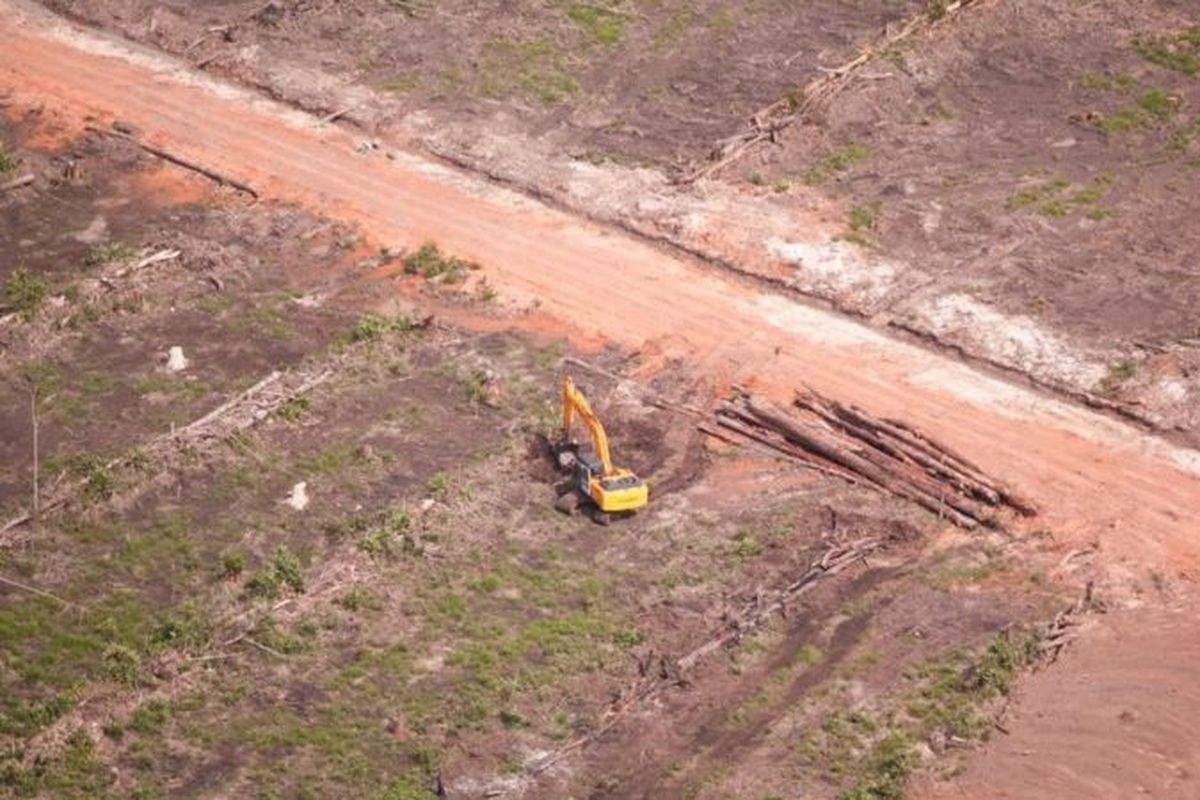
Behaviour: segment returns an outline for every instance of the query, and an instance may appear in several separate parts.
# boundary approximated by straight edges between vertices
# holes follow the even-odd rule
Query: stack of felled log
[[[1002,512],[1008,509],[1025,516],[1036,515],[1036,508],[1006,485],[994,479],[964,457],[903,422],[877,418],[858,408],[834,401],[808,389],[797,393],[792,407],[782,407],[763,398],[741,393],[728,401],[717,411],[717,423],[723,427],[823,471],[856,482],[863,481],[917,504],[962,527],[971,529],[979,525],[1002,527]]]

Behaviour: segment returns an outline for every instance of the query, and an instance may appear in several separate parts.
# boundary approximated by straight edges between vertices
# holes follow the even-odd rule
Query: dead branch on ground
[[[705,161],[691,166],[679,179],[679,183],[688,184],[710,177],[765,142],[775,142],[782,131],[797,123],[810,120],[852,81],[862,78],[858,71],[895,46],[921,31],[943,23],[977,1],[975,0],[954,0],[940,9],[935,19],[927,9],[922,9],[894,34],[884,35],[861,51],[856,57],[836,68],[817,68],[823,74],[806,84],[799,92],[790,94],[751,115],[749,130],[718,141]],[[785,66],[801,54],[797,54],[785,61]],[[871,75],[868,79],[880,79],[880,75]]]
[[[272,372],[254,385],[181,429],[159,435],[137,451],[135,455],[115,458],[104,465],[105,469],[115,469],[130,465],[136,459],[143,462],[166,463],[172,453],[200,449],[209,442],[226,441],[232,436],[257,424],[290,399],[306,394],[333,376],[333,368],[325,367],[290,373]],[[54,511],[67,505],[82,493],[88,482],[86,478],[80,478],[64,485],[50,497],[43,498],[39,511],[43,513]],[[32,511],[16,517],[0,527],[0,536],[32,521]]]
[[[195,172],[221,185],[226,185],[244,192],[257,199],[261,196],[256,189],[244,182],[221,173],[159,147],[150,144],[132,135],[117,130],[107,129],[88,124],[87,129],[98,134],[119,138],[132,143],[149,153],[178,166]]]
[[[571,754],[596,741],[620,723],[632,710],[671,688],[688,684],[687,673],[716,652],[732,647],[775,615],[784,612],[788,604],[815,586],[822,580],[837,574],[887,545],[885,539],[872,538],[832,546],[811,562],[809,569],[798,578],[769,595],[758,594],[737,613],[728,617],[722,629],[709,639],[680,658],[646,656],[639,664],[639,677],[628,686],[605,712],[592,730],[558,749],[535,760],[526,766],[526,773],[535,776],[541,774]]]
[[[0,193],[11,191],[31,184],[35,181],[35,176],[30,173],[15,178],[0,185]]]

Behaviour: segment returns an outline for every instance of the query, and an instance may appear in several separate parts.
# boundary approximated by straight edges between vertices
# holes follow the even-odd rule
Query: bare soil
[[[425,308],[489,327],[499,312],[471,293],[382,274],[353,231],[291,208],[247,202],[107,138],[46,139],[52,115],[23,115],[3,129],[7,150],[40,175],[35,187],[3,198],[25,269],[47,281],[47,299],[7,322],[3,369],[9,387],[7,499],[11,512],[28,502],[31,442],[20,392],[26,374],[54,384],[42,397],[43,462],[65,466],[131,452],[165,430],[199,417],[270,371],[329,366],[331,378],[223,443],[143,465],[123,461],[66,507],[7,537],[0,553],[3,797],[207,797],[228,795],[430,797],[440,781],[454,797],[497,791],[514,796],[655,796],[655,792],[780,785],[756,764],[781,757],[815,796],[832,797],[859,780],[853,768],[893,723],[838,747],[843,773],[786,752],[765,735],[786,719],[836,716],[846,682],[868,715],[923,681],[882,674],[880,659],[917,666],[985,647],[1005,626],[1035,623],[1060,603],[1062,588],[1034,587],[992,596],[994,545],[945,539],[944,522],[892,499],[759,456],[706,443],[689,416],[645,404],[645,396],[669,397],[673,404],[707,403],[711,389],[684,370],[607,349],[577,376],[609,423],[618,457],[651,480],[655,500],[650,510],[608,528],[551,511],[557,477],[542,442],[555,425],[556,380],[568,349],[560,342],[448,326],[412,327]],[[794,580],[829,545],[866,536],[895,542],[880,559],[822,584],[789,614],[717,656],[544,774],[529,766],[591,731],[648,662],[686,652],[726,628],[728,610]],[[103,214],[105,239],[67,247],[52,220],[70,229]],[[182,376],[161,370],[162,342],[182,342],[191,363]],[[117,279],[130,262],[169,247],[181,255]],[[96,247],[128,243],[114,263],[86,263]],[[916,616],[940,621],[928,636],[903,638]],[[302,480],[310,503],[301,511],[282,502]],[[731,765],[723,778],[698,765],[695,754]],[[54,177],[68,158],[88,180]],[[931,545],[948,541],[951,552],[927,558]],[[66,194],[71,211],[59,217],[54,201]],[[764,680],[776,688],[768,704],[758,695]]]
[[[1121,353],[1091,389],[1099,395],[1130,400],[1160,392],[1180,391],[1197,368],[1196,334],[1200,327],[1200,275],[1196,268],[1198,199],[1187,188],[1200,176],[1200,80],[1154,57],[1200,22],[1182,3],[1141,2],[1102,7],[1035,2],[987,4],[908,46],[901,46],[871,68],[890,77],[854,84],[833,101],[819,123],[787,131],[780,146],[766,149],[737,166],[740,179],[761,175],[763,181],[814,181],[847,199],[846,234],[894,260],[920,268],[930,282],[918,291],[969,298],[958,310],[946,299],[944,328],[970,324],[971,303],[1026,319],[1085,344]],[[842,169],[829,169],[831,158],[852,153]],[[1179,423],[1190,428],[1196,421],[1183,409]]]
[[[1145,609],[1117,613],[1082,639],[1077,647],[1063,657],[1061,668],[1039,674],[1024,683],[1016,698],[1010,726],[1011,735],[997,736],[967,767],[960,779],[948,786],[918,785],[913,792],[914,797],[946,798],[990,796],[999,798],[1128,797],[1128,786],[1136,785],[1140,794],[1152,797],[1190,797],[1198,794],[1195,766],[1199,757],[1190,728],[1200,702],[1195,689],[1196,634],[1190,614],[1173,610]]]
[[[71,142],[68,148],[41,152],[20,147],[35,134],[41,114],[20,115],[1,135],[13,151],[27,153],[18,169],[33,169],[45,178],[45,188],[23,189],[0,199],[7,219],[0,240],[8,256],[0,266],[0,281],[11,286],[18,271],[36,277],[44,295],[28,321],[22,312],[9,312],[2,333],[0,359],[8,364],[0,420],[0,505],[11,518],[14,505],[27,502],[32,452],[31,390],[39,393],[41,472],[46,483],[54,480],[83,454],[115,458],[146,432],[162,433],[199,417],[234,389],[248,387],[271,370],[295,365],[324,347],[350,323],[344,312],[295,302],[329,266],[353,264],[352,237],[301,212],[284,208],[249,213],[242,201],[193,176],[165,173],[162,163],[128,142],[92,134]],[[169,347],[182,346],[189,368],[175,375],[165,368]],[[174,251],[177,256],[137,271],[131,269],[146,256]]]

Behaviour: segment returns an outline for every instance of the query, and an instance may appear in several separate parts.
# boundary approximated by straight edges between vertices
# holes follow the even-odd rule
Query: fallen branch
[[[178,258],[181,254],[180,250],[167,249],[148,256],[142,259],[130,266],[112,273],[108,278],[122,278],[152,265]]]
[[[820,555],[803,575],[777,591],[769,602],[758,596],[750,602],[714,636],[678,660],[659,656],[656,671],[649,675],[653,657],[648,657],[639,667],[639,676],[605,712],[592,730],[552,752],[530,762],[526,767],[527,774],[534,776],[541,774],[571,754],[599,739],[623,720],[633,709],[669,689],[687,683],[685,674],[712,654],[735,644],[774,615],[784,611],[788,603],[809,590],[824,578],[835,575],[887,544],[882,539],[866,539],[847,545],[835,545]]]
[[[226,413],[232,408],[260,392],[267,387],[278,381],[282,374],[278,371],[273,371],[265,377],[239,395],[224,403],[188,425],[175,435],[183,435],[192,430],[202,427],[210,422]]]
[[[285,654],[266,645],[249,636],[244,637],[245,642],[264,652],[279,658],[284,659],[288,658]]]
[[[794,92],[751,115],[749,130],[719,141],[711,151],[705,163],[695,165],[678,179],[680,183],[692,183],[711,176],[764,142],[775,141],[781,131],[813,116],[817,110],[858,76],[857,71],[917,32],[941,24],[975,2],[975,0],[953,0],[940,9],[936,19],[925,8],[919,11],[896,33],[882,36],[867,46],[854,58],[836,68],[816,67],[823,74],[806,84],[798,93]],[[800,56],[803,51],[799,51],[784,62],[785,67]],[[865,79],[874,80],[887,76],[872,75]]]
[[[258,191],[248,184],[158,147],[147,143],[136,137],[120,131],[88,125],[86,129],[100,134],[122,139],[131,142],[147,152],[183,168],[193,171],[221,185],[226,185],[247,193],[256,199],[260,196]]]
[[[321,118],[320,122],[324,124],[329,124],[336,121],[357,107],[362,103],[356,102],[343,107],[328,114]]]
[[[40,596],[51,599],[67,607],[71,607],[78,608],[78,605],[51,593],[4,577],[0,577],[0,583]]]
[[[34,174],[25,174],[0,185],[0,192],[6,192],[32,184],[35,180]]]
[[[137,451],[142,458],[153,458],[169,451],[176,451],[182,446],[206,440],[225,440],[238,430],[249,427],[264,419],[277,407],[288,399],[307,393],[333,375],[332,369],[326,368],[319,372],[307,376],[302,373],[290,375],[274,371],[251,387],[181,429],[161,434]],[[80,492],[87,483],[86,479],[79,479],[68,484],[53,498],[43,502],[39,511],[46,513],[61,508]],[[29,511],[14,518],[0,528],[0,535],[30,522],[33,518]],[[106,469],[115,469],[125,464],[128,457],[123,456],[111,460],[104,465]],[[285,377],[289,380],[272,395],[267,395],[266,390],[277,386]],[[225,423],[221,428],[214,430],[218,421]]]

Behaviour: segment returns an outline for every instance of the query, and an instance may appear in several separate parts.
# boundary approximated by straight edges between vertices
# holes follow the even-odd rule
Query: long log
[[[888,438],[896,440],[896,444],[904,449],[908,456],[934,474],[956,483],[961,482],[963,491],[990,505],[1007,505],[1026,517],[1035,516],[1039,513],[1036,505],[1002,482],[990,477],[977,465],[945,444],[933,440],[921,431],[901,421],[877,418],[857,407],[826,398],[806,387],[804,394],[797,392],[797,401],[804,400],[801,404],[806,407],[811,403],[825,406],[826,413],[834,415],[838,421],[870,429],[881,439]]]
[[[975,464],[945,444],[933,441],[920,431],[900,421],[888,419],[882,419],[877,421],[890,435],[921,443],[936,456],[943,455],[957,464],[961,471],[983,484],[988,486],[1000,496],[1004,503],[1026,517],[1036,516],[1040,511],[1036,504],[1006,484],[989,477]]]
[[[97,133],[123,139],[132,143],[149,153],[178,166],[195,172],[219,184],[230,186],[246,193],[257,199],[260,195],[258,190],[246,183],[221,173],[171,152],[147,143],[136,137],[122,132],[89,125],[87,129]]]
[[[718,415],[717,420],[718,424],[773,450],[801,462],[806,466],[822,473],[843,479],[854,485],[859,485],[860,481],[854,474],[824,463],[817,463],[814,456],[788,443],[773,440],[747,425],[726,415]]]
[[[6,192],[32,184],[35,180],[34,174],[25,174],[0,185],[0,192]]]
[[[856,429],[851,434],[855,440],[867,446],[855,451],[856,455],[870,462],[888,474],[892,474],[915,489],[942,504],[950,506],[967,516],[990,525],[996,521],[993,513],[956,487],[947,486],[946,482],[932,478],[918,465],[904,456],[902,452],[873,436],[867,431]]]
[[[893,436],[873,419],[856,408],[844,406],[834,401],[826,401],[811,393],[805,394],[798,393],[795,402],[800,406],[816,413],[829,422],[870,445],[903,461],[914,462],[936,479],[947,481],[962,493],[993,506],[999,506],[1003,502],[998,490],[992,486],[981,476],[969,474],[944,456],[938,457],[918,442]]]
[[[898,496],[916,503],[964,528],[971,529],[983,521],[960,508],[953,498],[930,493],[868,459],[849,451],[834,437],[819,431],[804,428],[785,413],[763,400],[751,397],[745,400],[746,411],[752,420],[776,430],[789,440],[867,479]]]

